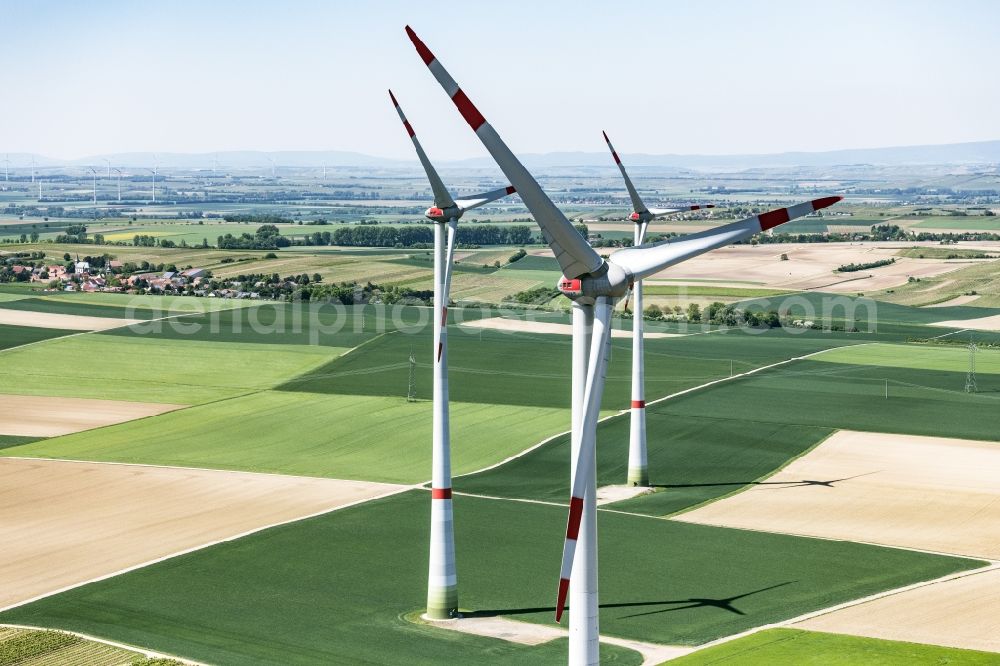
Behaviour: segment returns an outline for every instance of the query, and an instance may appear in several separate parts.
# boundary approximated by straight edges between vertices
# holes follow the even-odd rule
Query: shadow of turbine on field
[[[731,597],[715,598],[704,598],[692,597],[687,599],[613,603],[599,604],[600,609],[627,608],[635,608],[679,604],[687,605],[622,616],[623,619],[674,611],[698,608],[715,608],[739,615],[746,615],[732,604],[737,600],[797,582],[798,581],[788,581]],[[556,609],[553,605],[544,607],[499,609],[486,609],[462,613],[464,618],[477,618],[540,613],[546,612],[554,613]]]
[[[759,481],[725,482],[693,484],[651,484],[652,488],[671,489],[731,486],[735,487],[750,486],[775,486],[767,489],[781,489],[814,486],[835,488],[834,484],[881,472],[879,470],[826,481],[805,479],[797,481]]]
[[[738,595],[721,598],[698,598],[694,597],[679,601],[660,602],[673,604],[678,603],[685,603],[689,605],[651,611],[623,616],[623,619],[696,608],[715,608],[739,615],[746,614],[731,604],[736,601],[757,594],[795,583],[796,581],[787,581],[781,583]],[[650,605],[649,601],[642,605]],[[620,604],[625,607],[630,604]]]

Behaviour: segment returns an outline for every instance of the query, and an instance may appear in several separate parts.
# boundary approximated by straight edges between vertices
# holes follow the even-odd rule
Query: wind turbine
[[[9,165],[10,161],[9,158],[9,154],[6,154],[4,161],[4,167],[5,182],[9,182]]]
[[[112,168],[110,159],[105,158],[101,158],[107,163],[107,178],[110,180],[112,176],[111,175]]]
[[[114,168],[114,171],[118,173],[117,184],[117,198],[118,202],[121,202],[121,180],[123,174],[121,168]]]
[[[270,163],[271,169],[271,174],[273,180],[275,177],[275,164],[274,160],[268,155],[265,155],[265,157],[268,161]]]
[[[453,199],[423,149],[391,90],[390,98],[412,142],[433,192],[434,204],[424,215],[434,223],[434,370],[433,381],[431,529],[427,605],[427,616],[436,619],[454,618],[457,613],[458,597],[454,542],[450,455],[449,397],[447,363],[447,307],[449,300],[457,224],[464,212],[514,193],[515,189],[511,186],[461,199]],[[447,225],[447,243],[444,235]]]
[[[158,168],[158,164],[154,163],[154,167],[150,170],[152,174],[152,204],[156,202],[155,196],[156,192],[156,180]]]
[[[635,280],[631,286],[631,296],[633,304],[632,379],[630,413],[630,436],[626,484],[632,486],[649,486],[647,455],[644,383],[643,297],[641,280]],[[625,167],[605,132],[601,132],[622,175],[634,209],[628,219],[635,223],[634,246],[642,245],[650,222],[656,218],[675,213],[715,207],[713,204],[667,209],[647,208],[638,193],[626,171]]]
[[[93,176],[93,203],[96,204],[97,202],[97,171],[92,166],[87,168],[92,172]]]
[[[701,254],[743,240],[761,232],[835,203],[843,197],[827,197],[771,211],[704,232],[656,243],[621,250],[605,260],[594,250],[545,193],[428,48],[407,25],[406,30],[419,55],[521,197],[535,219],[563,272],[557,288],[573,301],[571,496],[557,596],[556,620],[560,622],[572,579],[569,660],[571,664],[599,663],[599,645],[596,528],[596,428],[604,385],[612,310],[615,302],[626,294],[629,283]]]
[[[31,182],[34,183],[35,181],[35,158],[36,157],[32,156],[31,161]]]

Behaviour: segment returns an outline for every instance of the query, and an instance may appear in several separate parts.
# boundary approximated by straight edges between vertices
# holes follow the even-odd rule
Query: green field
[[[760,479],[820,442],[832,432],[829,428],[769,423],[744,424],[728,419],[667,414],[667,402],[649,406],[647,410],[647,432],[649,472],[656,493],[611,505],[617,509],[652,515],[668,515],[736,491]],[[454,487],[459,491],[485,495],[567,502],[569,497],[569,480],[567,470],[570,447],[569,436],[563,436],[496,469],[454,479]],[[598,486],[623,485],[626,481],[630,422],[628,414],[601,423],[598,429]]]
[[[132,308],[86,302],[60,299],[40,298],[25,298],[0,304],[3,309],[56,314],[113,318],[150,319],[166,314],[145,308]]]
[[[918,229],[935,229],[981,231],[1000,231],[1000,217],[992,216],[940,216],[923,218],[911,227]]]
[[[831,363],[840,363],[883,367],[934,370],[958,373],[966,372],[969,366],[969,351],[965,347],[948,345],[904,345],[878,343],[838,348],[813,357],[817,361]],[[976,373],[1000,374],[1000,350],[986,348],[976,351]]]
[[[951,664],[967,666],[995,666],[1000,663],[1000,655],[990,653],[919,644],[782,628],[767,630],[702,650],[670,662],[679,666],[704,666],[719,664],[731,664],[735,666],[771,666],[777,664],[812,666],[853,666],[857,664],[878,664],[884,666],[941,666]]]
[[[0,621],[69,629],[218,664],[263,663],[441,663],[565,663],[565,642],[559,641],[535,648],[454,633],[410,622],[403,616],[421,610],[425,592],[427,493],[412,491],[251,535],[56,595],[0,614]],[[695,644],[875,592],[976,567],[978,562],[873,546],[684,524],[602,511],[599,521],[602,538],[602,630],[608,634],[674,644]],[[500,615],[547,624],[552,622],[555,573],[566,515],[562,507],[466,497],[456,498],[456,540],[462,609],[481,616]]]
[[[31,437],[13,436],[0,434],[0,449],[4,449],[17,446],[38,440],[38,437]]]
[[[991,440],[997,440],[1000,432],[1000,398],[995,394],[1000,388],[1000,376],[980,375],[978,395],[964,392],[965,373],[827,362],[808,360],[786,367],[765,371],[737,382],[723,385],[712,390],[689,395],[664,403],[663,414],[704,418],[718,417],[720,413],[746,427],[769,423],[806,425],[867,431]],[[887,379],[889,398],[884,398]]]
[[[425,481],[431,476],[431,410],[428,402],[407,402],[404,398],[334,395],[265,391],[140,420],[45,440],[31,445],[9,448],[6,455],[171,465],[357,479],[410,484]],[[546,407],[532,407],[451,402],[452,467],[456,474],[471,471],[500,461],[536,443],[548,434],[569,428],[569,410]]]
[[[917,246],[919,247],[904,248],[897,253],[898,256],[911,258],[944,259],[952,259],[956,258],[965,259],[995,258],[997,253],[975,249],[969,249],[952,246],[937,247],[933,247]]]
[[[171,340],[103,335],[81,335],[5,352],[0,363],[0,385],[6,391],[20,394],[94,398],[184,404],[196,404],[262,390],[323,364],[344,350],[333,347],[294,345],[269,345]]]
[[[924,325],[936,322],[984,317],[1000,314],[1000,308],[990,308],[974,306],[955,306],[932,308],[915,307],[862,297],[855,297],[817,292],[804,292],[793,295],[794,300],[789,300],[789,315],[795,317],[807,317],[821,322],[825,314],[834,322],[855,321],[861,330],[868,330],[867,323],[875,323],[880,333],[883,329],[890,330],[891,325]],[[750,299],[740,304],[746,307],[773,307],[772,302]],[[995,272],[995,268],[988,265],[978,265],[965,270]],[[932,329],[935,335],[946,332],[946,328]],[[919,332],[916,328],[911,331]]]
[[[570,337],[566,335],[510,333],[452,326],[449,335],[449,362],[451,398],[458,401],[568,407]],[[776,329],[762,334],[731,333],[646,340],[646,391],[650,399],[724,377],[801,354],[853,342],[849,336],[791,335]],[[364,354],[349,354],[282,386],[281,390],[368,395],[400,395],[408,380],[407,360],[412,352],[424,369],[417,377],[417,396],[430,399],[430,331],[425,329],[415,334],[394,333],[383,336],[366,345]],[[628,408],[631,382],[631,342],[627,339],[613,339],[603,406],[606,410]],[[525,381],[530,382],[531,390],[525,392]]]
[[[19,326],[0,324],[0,350],[26,345],[45,340],[78,333],[77,331]]]

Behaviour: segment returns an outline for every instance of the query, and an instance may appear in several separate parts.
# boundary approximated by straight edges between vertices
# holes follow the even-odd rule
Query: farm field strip
[[[61,397],[25,396],[9,394],[0,394],[0,434],[29,437],[52,437],[156,415],[184,407],[183,405],[101,400]]]
[[[994,528],[1000,521],[995,469],[1000,468],[1000,444],[946,438],[839,431],[801,458],[797,458],[774,475],[734,495],[675,517],[679,521],[870,543],[1000,561],[1000,544]]]
[[[59,632],[54,636],[51,630],[15,625],[0,625],[0,655],[4,655],[6,650],[11,650],[20,658],[16,662],[18,666],[146,666],[144,659],[171,660],[163,663],[169,664],[173,662],[195,664],[199,663],[177,657],[74,632]]]
[[[0,540],[7,544],[6,558],[0,565],[0,609],[5,610],[97,580],[101,580],[216,543],[241,537],[273,526],[316,515],[405,489],[401,486],[367,482],[158,467],[9,458],[0,458],[0,474],[6,490],[0,498],[0,511],[8,518],[0,529]]]
[[[994,315],[990,316],[970,319],[953,320],[933,322],[928,325],[933,326],[970,329],[988,331],[1000,331],[1000,315]]]
[[[1000,563],[987,569],[954,576],[947,580],[914,587],[840,609],[826,612],[796,623],[800,628],[859,636],[995,652],[1000,652],[1000,616],[996,612],[996,600],[1000,592]],[[994,658],[1000,663],[1000,655]]]
[[[343,348],[305,345],[271,345],[227,342],[223,343],[97,334],[86,334],[51,340],[43,345],[36,345],[4,351],[0,365],[0,382],[7,391],[22,395],[59,396],[179,404],[196,404],[265,389],[323,364],[343,352]]]
[[[887,367],[966,372],[969,362],[969,352],[964,346],[926,345],[922,346],[878,343],[859,346],[841,347],[833,350],[815,359],[822,362]],[[987,349],[977,351],[976,366],[977,372],[989,374],[1000,374],[1000,350]]]
[[[405,397],[356,396],[275,391],[263,391],[137,421],[3,449],[6,455],[237,470],[378,481],[394,483],[418,483],[427,479],[430,467],[431,412],[427,402],[408,402]],[[569,420],[568,409],[452,402],[451,409],[454,471],[473,470],[526,447],[542,434],[563,427]],[[300,425],[309,422],[308,430]]]
[[[737,666],[772,666],[776,664],[808,664],[818,666],[852,666],[860,663],[928,666],[944,664],[961,664],[965,666],[996,666],[997,655],[983,652],[868,638],[783,627],[757,632],[732,641],[696,651],[671,663],[680,666],[730,665]]]
[[[0,324],[6,325],[81,331],[98,331],[138,324],[146,320],[134,319],[117,319],[109,317],[99,317],[16,310],[0,308]]]

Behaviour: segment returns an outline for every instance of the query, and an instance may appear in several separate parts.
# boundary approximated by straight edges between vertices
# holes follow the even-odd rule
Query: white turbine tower
[[[31,182],[35,184],[35,164],[36,164],[34,155],[33,157],[32,155],[31,162]]]
[[[105,161],[107,165],[107,177],[110,181],[111,177],[112,167],[110,159],[105,158],[101,158]]]
[[[88,167],[93,175],[93,202],[96,206],[97,200],[97,170],[92,167]]]
[[[599,661],[596,518],[596,428],[604,385],[612,310],[615,302],[626,294],[629,283],[711,250],[747,239],[753,235],[838,202],[842,197],[827,197],[776,210],[706,231],[654,244],[625,249],[604,260],[562,214],[423,42],[407,25],[406,31],[422,59],[511,183],[536,220],[564,273],[558,284],[559,290],[573,301],[572,426],[571,496],[557,598],[556,620],[560,621],[568,591],[571,601],[569,660],[571,664],[593,664]]]
[[[447,317],[457,224],[464,212],[514,193],[512,186],[457,200],[453,199],[428,158],[396,99],[390,89],[390,98],[412,142],[433,192],[434,205],[424,213],[434,224],[434,341],[433,345],[434,371],[433,380],[431,529],[427,605],[428,618],[444,619],[456,617],[458,608],[458,596],[454,541],[450,455],[449,397],[447,363]]]
[[[626,484],[632,486],[649,486],[645,410],[644,381],[643,297],[641,280],[634,280],[631,290],[633,308],[632,375],[630,414],[630,436]],[[647,208],[636,190],[606,132],[601,132],[622,175],[634,209],[628,219],[635,223],[634,246],[642,245],[650,222],[656,218],[675,213],[715,207],[711,205],[695,205],[679,208],[665,209]]]
[[[4,161],[4,170],[5,182],[9,182],[9,164],[10,162],[9,158],[9,154],[6,154]]]
[[[150,170],[152,174],[152,203],[156,203],[156,179],[158,171],[158,165],[154,163],[154,167]]]
[[[114,168],[114,171],[118,173],[117,182],[117,201],[121,203],[121,181],[123,173],[120,168]]]
[[[276,177],[275,174],[275,163],[273,159],[268,155],[265,155],[265,157],[268,161],[270,163],[271,169],[271,176],[273,180]]]

